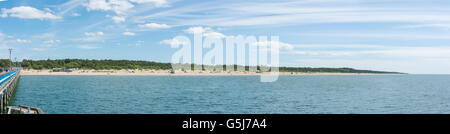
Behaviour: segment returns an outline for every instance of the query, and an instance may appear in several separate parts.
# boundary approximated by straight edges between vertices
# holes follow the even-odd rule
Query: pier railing
[[[4,113],[10,101],[10,100],[14,93],[15,88],[19,79],[20,75],[19,76],[20,71],[18,70],[16,71],[11,72],[1,75],[0,76],[0,113]]]

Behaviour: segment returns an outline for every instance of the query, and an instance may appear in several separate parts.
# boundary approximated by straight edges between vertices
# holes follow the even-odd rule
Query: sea
[[[176,114],[299,114],[344,114],[389,113],[450,113],[450,75],[331,75],[309,76],[281,76],[276,82],[266,83],[260,82],[260,77],[256,76],[21,76],[16,92],[13,98],[12,105],[24,105],[41,108],[45,113],[54,114]]]

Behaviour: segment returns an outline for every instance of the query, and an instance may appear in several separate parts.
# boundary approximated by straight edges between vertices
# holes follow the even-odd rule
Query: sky
[[[84,0],[0,0],[0,58],[8,58],[8,48],[14,48],[13,56],[19,60],[24,59],[56,59],[71,58],[94,59],[118,59],[141,60],[164,62],[170,62],[172,54],[177,50],[169,46],[174,42],[173,38],[178,35],[191,36],[192,31],[202,31],[209,36],[222,37],[242,35],[247,36],[279,36],[281,43],[287,46],[280,51],[280,62],[281,66],[306,67],[348,67],[362,69],[402,72],[420,74],[450,74],[450,1],[446,0],[244,0]]]

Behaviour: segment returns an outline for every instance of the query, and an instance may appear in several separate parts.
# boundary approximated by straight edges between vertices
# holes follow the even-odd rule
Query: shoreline
[[[174,71],[176,72],[171,74],[169,70],[76,70],[72,72],[53,72],[50,70],[22,70],[20,74],[24,76],[253,76],[266,75],[270,75],[270,73],[260,73],[244,71],[233,71],[223,72],[201,71]],[[320,75],[400,75],[398,74],[389,74],[367,73],[315,73],[293,72],[279,72],[279,75],[286,76],[297,76]]]

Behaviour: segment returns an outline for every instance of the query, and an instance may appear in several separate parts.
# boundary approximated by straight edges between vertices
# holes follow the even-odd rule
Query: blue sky
[[[289,47],[280,51],[280,64],[286,66],[333,67],[349,67],[353,68],[431,74],[444,73],[450,75],[450,1],[446,0],[289,0],[250,0],[246,1],[238,0],[0,0],[0,58],[7,58],[7,48],[14,48],[14,57],[21,59],[48,59],[74,58],[93,59],[125,59],[169,62],[172,54],[176,49],[170,48],[170,39],[178,35],[191,36],[188,30],[202,30],[213,36],[256,35],[275,35],[280,36],[280,41]]]

